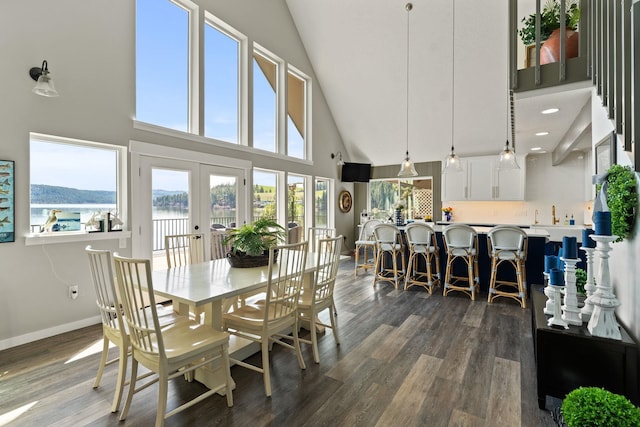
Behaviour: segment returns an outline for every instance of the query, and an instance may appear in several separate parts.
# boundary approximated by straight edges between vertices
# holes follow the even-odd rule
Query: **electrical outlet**
[[[78,286],[76,285],[70,285],[68,289],[69,298],[73,299],[77,299],[78,295]]]

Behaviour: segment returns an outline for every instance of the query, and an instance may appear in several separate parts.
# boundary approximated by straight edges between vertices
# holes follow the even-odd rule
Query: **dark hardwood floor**
[[[373,286],[371,272],[353,277],[353,262],[344,261],[341,267],[335,292],[342,345],[337,346],[330,332],[320,338],[320,364],[314,364],[310,346],[303,347],[307,369],[301,372],[294,353],[275,345],[271,356],[273,396],[265,398],[261,375],[237,366],[232,368],[232,375],[237,384],[234,394],[235,407],[227,409],[225,399],[217,395],[166,421],[166,426],[300,426],[528,426],[554,426],[551,415],[537,407],[535,368],[529,310],[503,298],[488,306],[482,293],[475,302],[461,294],[442,297],[441,290],[430,297],[424,290],[396,291],[390,283]],[[100,388],[92,389],[100,352],[82,356],[83,352],[101,339],[101,325],[97,325],[0,352],[0,426],[146,426],[154,424],[158,386],[151,387],[135,396],[127,420],[119,424],[118,413],[110,413],[117,368],[116,364],[107,367]],[[190,383],[177,379],[170,386],[169,407],[173,407],[204,387],[196,382]],[[7,423],[7,413],[21,413]],[[259,363],[259,354],[251,357],[253,363]]]

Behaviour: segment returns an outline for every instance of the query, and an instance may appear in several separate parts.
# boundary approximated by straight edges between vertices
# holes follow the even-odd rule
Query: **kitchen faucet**
[[[555,205],[552,205],[552,224],[556,224],[559,223],[559,219],[557,217],[556,219],[556,214]]]
[[[539,213],[537,209],[536,209],[534,213],[534,224],[539,224],[539,222],[537,218],[538,217],[538,213]]]

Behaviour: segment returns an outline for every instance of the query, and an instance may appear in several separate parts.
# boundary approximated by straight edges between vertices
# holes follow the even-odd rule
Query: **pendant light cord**
[[[452,81],[451,85],[452,93],[451,114],[452,118],[451,123],[451,139],[452,137],[451,146],[451,155],[455,154],[454,153],[454,119],[455,111],[454,107],[455,101],[455,1],[452,1]]]
[[[516,148],[515,150],[515,114],[514,97],[514,93],[512,89],[509,89],[509,93],[510,117],[510,127],[512,143],[512,149],[515,155]],[[509,80],[507,80],[508,82],[509,84]]]
[[[408,158],[409,154],[408,148],[409,146],[409,69],[410,63],[409,59],[410,41],[410,20],[409,15],[413,7],[412,3],[407,3],[405,7],[407,12],[407,31],[406,38],[407,42],[406,61],[406,155]]]

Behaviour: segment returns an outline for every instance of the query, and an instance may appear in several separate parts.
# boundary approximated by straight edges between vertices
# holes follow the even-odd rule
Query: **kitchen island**
[[[545,248],[549,238],[549,233],[544,230],[539,230],[521,227],[528,237],[528,246],[527,259],[525,265],[526,271],[527,293],[530,294],[529,287],[535,283],[543,283],[544,260]],[[486,294],[488,293],[491,270],[491,258],[488,252],[487,241],[487,235],[493,226],[489,224],[475,225],[477,224],[466,224],[472,226],[478,234],[478,267],[480,292]],[[448,225],[453,223],[446,223],[446,225],[439,224],[431,225],[434,229],[440,251],[440,265],[443,279],[447,260],[444,243],[442,237],[442,230]],[[499,273],[501,277],[508,278],[508,280],[515,280],[515,274],[512,269],[506,268],[500,268]],[[456,271],[456,275],[464,275],[465,271]]]

